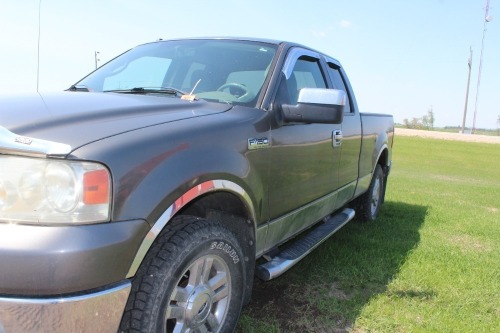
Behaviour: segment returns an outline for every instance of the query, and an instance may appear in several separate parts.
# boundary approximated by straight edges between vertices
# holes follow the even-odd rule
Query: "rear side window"
[[[344,110],[345,113],[349,113],[353,111],[352,110],[350,104],[350,98],[344,81],[338,67],[332,63],[328,63],[329,72],[334,85],[334,89],[343,90],[347,95],[346,104]]]

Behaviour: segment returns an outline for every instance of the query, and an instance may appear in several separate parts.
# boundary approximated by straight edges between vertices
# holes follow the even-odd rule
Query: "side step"
[[[297,263],[313,250],[337,231],[354,217],[355,213],[354,209],[345,208],[342,212],[330,217],[323,223],[313,229],[306,236],[302,237],[285,249],[274,255],[272,259],[267,262],[256,267],[256,275],[261,279],[267,281],[278,277]]]

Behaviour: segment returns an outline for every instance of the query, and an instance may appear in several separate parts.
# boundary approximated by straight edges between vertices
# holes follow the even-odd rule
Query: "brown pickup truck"
[[[262,40],[215,38],[159,41],[135,47],[107,63],[63,92],[0,98],[0,332],[230,332],[235,329],[242,306],[250,300],[254,275],[266,281],[281,275],[356,215],[365,220],[375,220],[382,202],[390,169],[394,127],[391,115],[361,114],[344,69],[337,60],[304,46],[286,42]]]

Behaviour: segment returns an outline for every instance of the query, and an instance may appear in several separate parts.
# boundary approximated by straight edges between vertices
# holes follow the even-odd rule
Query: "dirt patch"
[[[395,136],[408,136],[449,140],[469,142],[489,143],[494,144],[500,144],[500,136],[476,135],[445,132],[433,131],[420,130],[401,128],[395,128]]]
[[[492,207],[488,207],[486,208],[489,213],[500,213],[500,209],[498,208]]]
[[[283,285],[270,282],[263,282],[257,279],[254,282],[251,304],[244,308],[244,312],[252,317],[277,321],[281,331],[286,332],[320,333],[344,333],[350,331],[352,323],[349,323],[346,319],[339,315],[335,318],[330,318],[328,323],[321,321],[325,314],[312,303],[308,300],[312,297],[310,290],[305,290],[303,286],[288,284]],[[341,293],[338,288],[332,287],[334,295],[329,296],[341,299],[347,299],[346,295]]]
[[[463,253],[474,252],[490,252],[493,250],[491,245],[474,237],[467,235],[455,235],[448,238],[450,243],[456,246],[458,246]]]

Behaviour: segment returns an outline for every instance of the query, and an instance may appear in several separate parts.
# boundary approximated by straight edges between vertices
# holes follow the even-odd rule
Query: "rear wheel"
[[[195,217],[181,216],[174,219],[170,228],[158,238],[134,279],[131,293],[121,325],[121,330],[129,332],[160,332],[164,333],[183,332],[234,332],[242,306],[243,290],[245,276],[243,254],[235,236],[221,225]]]
[[[362,220],[367,221],[374,221],[378,215],[381,206],[383,202],[384,196],[384,186],[385,188],[384,174],[381,166],[377,163],[368,191],[361,197],[360,202],[359,211]]]

